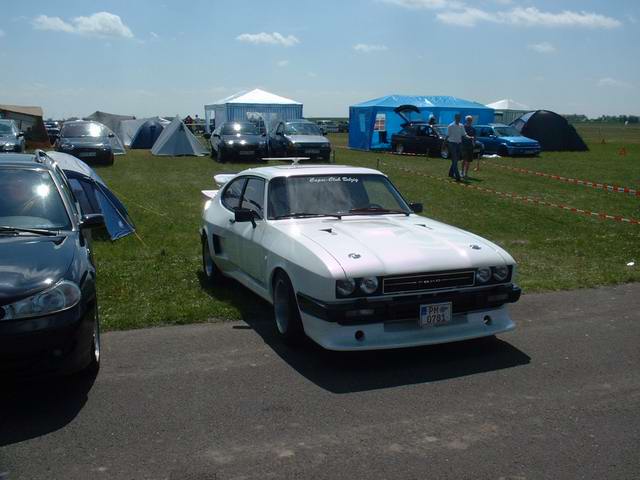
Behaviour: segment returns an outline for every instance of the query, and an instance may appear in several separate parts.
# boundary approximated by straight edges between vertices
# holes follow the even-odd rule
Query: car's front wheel
[[[280,271],[276,273],[273,284],[273,302],[276,330],[285,343],[292,345],[300,342],[304,335],[304,331],[293,287],[287,275],[284,272]]]
[[[97,302],[94,307],[94,314],[93,329],[91,343],[91,347],[89,351],[89,357],[85,366],[80,373],[90,375],[97,374],[100,367],[101,355],[101,342],[100,325]]]
[[[396,144],[395,148],[395,152],[398,154],[403,154],[405,150],[404,149],[404,145],[402,144]]]

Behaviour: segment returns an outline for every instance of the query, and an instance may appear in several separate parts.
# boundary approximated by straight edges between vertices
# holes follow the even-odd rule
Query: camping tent
[[[495,121],[508,124],[524,114],[533,110],[528,106],[510,99],[504,99],[489,104],[486,106],[495,110]]]
[[[120,122],[119,127],[117,132],[118,136],[122,141],[125,147],[130,147],[131,141],[137,132],[139,127],[147,121],[147,119],[134,119],[124,120]]]
[[[106,126],[114,132],[119,132],[119,125],[121,121],[126,120],[135,119],[135,116],[125,115],[112,114],[100,111],[97,111],[92,114],[84,118],[84,120],[92,120],[101,123]]]
[[[161,134],[165,126],[169,122],[162,122],[158,119],[148,119],[141,125],[139,127],[131,140],[130,147],[132,149],[151,149],[158,138]]]
[[[74,156],[60,152],[50,151],[46,154],[53,159],[65,173],[79,203],[83,214],[89,214],[100,213],[104,215],[106,227],[111,239],[115,240],[131,234],[135,231],[134,225],[128,215],[127,209],[92,168]]]
[[[200,156],[208,153],[198,140],[184,124],[179,117],[176,117],[169,125],[164,128],[162,132],[155,142],[151,150],[152,155],[167,156],[176,156],[185,155]]]
[[[537,140],[541,145],[543,151],[587,151],[588,147],[572,125],[563,117],[556,113],[545,110],[537,110],[523,115],[511,124],[524,136]]]
[[[452,122],[455,114],[472,115],[477,123],[491,123],[495,119],[493,110],[479,103],[450,96],[420,96],[390,95],[351,106],[349,110],[349,147],[359,149],[390,149],[392,134],[400,131],[406,120],[395,111],[398,107],[409,106],[418,108],[419,113],[413,113],[409,118],[413,121],[427,121],[433,115],[438,123],[445,124]]]
[[[248,92],[240,92],[220,100],[213,104],[205,105],[205,130],[210,133],[210,122],[213,113],[217,126],[226,121],[242,121],[251,120],[257,117],[261,118],[267,126],[275,119],[290,120],[302,118],[303,114],[303,104],[294,100],[276,95],[260,89],[255,89]]]

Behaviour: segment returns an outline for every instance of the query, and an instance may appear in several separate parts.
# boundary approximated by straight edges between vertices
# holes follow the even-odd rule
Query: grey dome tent
[[[130,146],[131,149],[151,149],[156,141],[160,136],[164,128],[163,123],[156,119],[149,119],[139,126],[131,141]]]
[[[133,138],[141,125],[145,123],[147,119],[130,119],[120,121],[119,126],[117,133],[122,142],[126,147],[130,147],[132,138]]]
[[[190,156],[202,156],[208,153],[198,140],[184,124],[180,118],[176,116],[170,124],[166,126],[152,147],[151,152],[153,155],[164,156],[179,156],[183,155]]]
[[[537,110],[523,115],[511,123],[523,136],[537,140],[540,144],[543,151],[588,151],[588,147],[572,125],[563,117],[557,113],[545,110]]]

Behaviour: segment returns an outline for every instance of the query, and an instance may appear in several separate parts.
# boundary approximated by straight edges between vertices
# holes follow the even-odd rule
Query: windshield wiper
[[[411,213],[403,210],[380,208],[382,207],[363,207],[361,208],[354,208],[349,210],[349,214],[378,214],[376,213],[383,214],[403,214],[409,216]]]
[[[12,234],[29,233],[38,235],[51,236],[57,236],[59,232],[45,229],[31,228],[23,228],[7,226],[0,226],[0,233],[14,233]]]
[[[300,218],[321,217],[335,217],[340,220],[342,216],[339,214],[317,213],[301,212],[293,212],[291,213],[285,214],[274,217],[276,220],[280,219],[291,218]]]

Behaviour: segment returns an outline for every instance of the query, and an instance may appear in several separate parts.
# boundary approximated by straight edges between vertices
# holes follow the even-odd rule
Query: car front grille
[[[426,273],[398,276],[385,277],[383,280],[383,294],[413,293],[414,292],[467,287],[474,286],[475,278],[475,272],[471,270],[457,271]]]

